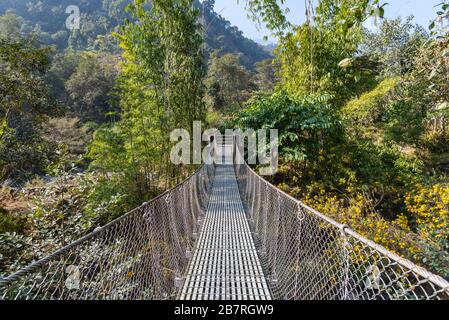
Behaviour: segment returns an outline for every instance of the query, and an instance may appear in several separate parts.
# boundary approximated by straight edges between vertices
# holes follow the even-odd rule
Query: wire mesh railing
[[[175,299],[181,288],[182,277],[187,267],[190,253],[194,247],[199,228],[198,221],[205,211],[211,190],[215,168],[213,164],[206,164],[188,179],[176,187],[72,244],[0,281],[0,299],[36,299],[40,300],[65,299],[99,300],[144,299]]]
[[[246,163],[240,164],[236,163],[234,166],[241,196],[259,251],[265,274],[270,280],[273,299],[290,300],[378,300],[435,299],[449,299],[449,282],[402,258],[358,234],[346,226],[338,223],[307,206],[278,189],[255,173]]]
[[[180,294],[189,262],[192,256],[200,230],[200,220],[205,213],[212,186],[215,170],[214,164],[206,164],[180,185],[72,244],[0,281],[0,299],[79,299],[86,300],[113,299],[176,299]],[[444,279],[429,272],[402,258],[316,211],[278,189],[255,173],[247,164],[233,163],[241,198],[253,231],[253,237],[258,248],[264,274],[268,278],[272,298],[282,300],[437,299],[449,299],[449,283]]]

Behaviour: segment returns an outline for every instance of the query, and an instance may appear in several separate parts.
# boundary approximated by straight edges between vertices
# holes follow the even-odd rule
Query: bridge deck
[[[211,197],[202,228],[196,250],[188,269],[188,274],[181,295],[181,300],[267,300],[271,299],[270,293],[257,253],[240,197],[234,171],[232,165],[218,165]]]

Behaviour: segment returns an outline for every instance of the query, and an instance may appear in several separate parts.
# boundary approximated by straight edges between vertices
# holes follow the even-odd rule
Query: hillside
[[[2,0],[0,4],[0,16],[10,11],[18,15],[22,26],[21,32],[26,34],[38,33],[42,42],[49,45],[56,45],[59,50],[63,50],[69,46],[78,50],[91,49],[105,49],[109,51],[116,49],[116,40],[111,37],[104,37],[107,35],[123,22],[125,18],[130,18],[130,14],[126,13],[125,8],[132,0],[84,0],[80,1],[64,0]],[[205,20],[206,30],[205,38],[207,54],[217,49],[224,53],[235,53],[240,55],[242,63],[247,67],[252,68],[256,62],[269,58],[270,56],[262,47],[255,42],[243,36],[242,32],[228,21],[213,11],[214,1],[206,1],[204,6],[197,0],[195,6],[205,11],[201,15]],[[66,28],[65,23],[69,15],[66,11],[67,6],[76,4],[79,8],[81,15],[80,30],[72,33]]]
[[[205,1],[204,6],[201,5],[199,1],[196,1],[196,5],[202,9],[205,22],[206,35],[205,36],[205,41],[208,51],[219,50],[223,53],[235,53],[241,55],[241,62],[247,67],[252,68],[256,62],[258,62],[270,58],[270,53],[266,51],[264,47],[254,41],[243,36],[243,33],[236,26],[232,26],[231,23],[213,10],[214,5],[214,1]]]

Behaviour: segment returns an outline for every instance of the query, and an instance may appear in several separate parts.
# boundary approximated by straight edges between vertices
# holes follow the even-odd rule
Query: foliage
[[[143,176],[138,165],[137,158],[137,154],[132,154],[128,157],[127,154],[133,152],[133,145],[125,144],[126,135],[122,132],[120,127],[117,125],[113,127],[105,126],[99,129],[95,132],[93,140],[89,147],[88,157],[92,159],[91,167],[97,169],[101,175],[98,182],[89,198],[89,206],[93,211],[108,209],[109,205],[112,201],[122,200],[119,205],[119,209],[125,209],[122,212],[132,208],[132,206],[154,195],[159,190],[153,186],[145,192],[144,188],[149,187],[147,179],[152,178]],[[115,216],[121,213],[116,211],[110,211],[109,214]]]
[[[105,54],[97,55],[93,53],[86,53],[80,56],[79,61],[74,71],[68,79],[65,84],[68,97],[68,102],[71,113],[81,118],[82,122],[94,121],[98,123],[102,123],[110,119],[118,110],[114,104],[115,97],[113,92],[118,72],[116,67],[118,63],[114,57]]]
[[[439,10],[436,12],[437,16],[436,19],[433,20],[429,26],[429,30],[430,29],[433,36],[440,39],[442,38],[446,38],[447,39],[449,37],[448,32],[448,27],[447,23],[449,19],[449,4],[447,0],[442,0],[442,2],[436,6],[435,7]]]
[[[254,80],[257,87],[259,91],[266,92],[272,92],[275,88],[276,85],[280,80],[278,75],[279,71],[279,65],[272,59],[267,59],[256,63]]]
[[[444,136],[446,130],[444,125],[447,114],[446,102],[448,98],[447,76],[448,60],[444,57],[444,53],[447,48],[447,40],[442,39],[434,40],[430,39],[423,29],[413,25],[410,17],[404,22],[398,19],[392,21],[386,20],[382,23],[379,33],[368,35],[366,49],[370,59],[378,60],[383,71],[380,75],[380,79],[385,79],[376,88],[351,101],[342,109],[354,127],[358,122],[362,127],[367,125],[379,135],[376,139],[390,140],[403,145],[424,146],[422,137],[425,137],[426,130],[440,131]],[[358,130],[359,133],[366,134],[366,130]],[[364,116],[360,111],[365,109]]]
[[[328,139],[340,129],[340,123],[338,117],[332,109],[327,103],[328,97],[324,96],[313,96],[301,98],[296,98],[289,96],[286,92],[282,91],[269,96],[259,95],[251,99],[248,103],[248,107],[236,116],[236,125],[243,128],[274,129],[279,129],[279,141],[281,152],[285,159],[299,161],[306,159],[312,161],[317,157],[319,150],[325,147],[324,144]]]
[[[4,190],[7,188],[3,188],[0,191],[0,199],[2,203],[2,207],[0,207],[0,234],[10,232],[20,232],[24,229],[26,224],[26,220],[18,215],[17,212],[10,211],[3,207],[10,199],[4,199],[6,198],[5,194],[8,194],[8,190]],[[12,198],[9,194],[7,198]]]
[[[22,31],[26,34],[34,33],[39,35],[41,41],[48,45],[56,45],[58,49],[63,50],[69,46],[75,49],[81,49],[92,48],[98,36],[108,34],[127,16],[123,9],[130,0],[90,0],[77,3],[67,0],[48,0],[44,1],[36,0],[16,0],[14,1],[6,1],[0,8],[0,13],[8,10],[12,10],[23,19]],[[81,16],[80,30],[71,31],[66,29],[65,22],[69,15],[65,12],[67,7],[75,4],[80,8]]]
[[[52,95],[57,99],[65,102],[68,100],[65,85],[68,80],[75,72],[81,60],[81,53],[72,49],[68,49],[61,53],[56,53],[53,57],[51,66],[47,74],[47,80],[50,86]]]
[[[118,91],[120,99],[121,121],[101,128],[95,133],[88,155],[92,160],[92,167],[101,172],[103,176],[100,180],[92,199],[94,204],[102,206],[113,199],[123,199],[129,208],[149,199],[175,183],[191,169],[188,167],[174,166],[169,159],[172,144],[169,139],[172,129],[183,128],[190,131],[194,120],[205,120],[204,89],[203,82],[204,72],[200,26],[197,21],[198,11],[192,7],[192,0],[181,1],[153,1],[150,9],[145,8],[145,1],[136,1],[129,9],[133,17],[138,23],[125,23],[118,35],[125,60],[122,66],[118,82]]]
[[[381,78],[393,77],[403,75],[409,72],[414,66],[416,56],[423,45],[428,40],[429,36],[423,27],[413,24],[413,16],[409,16],[403,21],[399,18],[393,20],[383,19],[379,26],[379,30],[368,32],[362,46],[362,54],[370,56],[374,60],[379,62],[379,71]]]
[[[119,70],[119,63],[120,59],[118,56],[104,52],[84,51],[76,51],[71,49],[67,49],[62,53],[58,53],[53,57],[51,67],[46,77],[46,79],[50,86],[52,95],[66,106],[67,115],[80,118],[83,123],[94,122],[101,124],[108,121],[117,121],[118,106],[115,88]]]
[[[20,17],[13,13],[9,11],[2,16],[0,16],[0,37],[6,38],[7,37],[17,40],[21,38],[21,27],[23,22]]]
[[[426,246],[425,254],[417,257],[424,263],[431,266],[437,273],[447,276],[449,272],[448,268],[449,256],[449,187],[445,184],[435,184],[426,186],[422,185],[415,186],[415,189],[406,196],[407,209],[411,213],[416,225],[416,230],[423,242],[429,242],[434,246]]]
[[[449,48],[449,38],[444,39],[437,39],[427,43],[420,50],[416,57],[415,66],[417,67],[410,71],[403,79],[404,85],[404,94],[407,98],[414,105],[414,109],[417,110],[425,121],[421,126],[434,131],[439,131],[446,132],[446,127],[445,122],[447,121],[448,115],[446,104],[449,100],[449,57],[445,55]]]
[[[445,277],[449,276],[449,267],[448,269],[449,255],[447,252],[447,247],[426,237],[422,236],[421,232],[415,232],[413,227],[406,216],[400,215],[396,218],[392,220],[387,220],[373,210],[373,204],[364,195],[360,194],[353,197],[348,200],[340,199],[336,196],[332,197],[315,196],[315,197],[303,200],[309,205],[342,223],[349,226],[364,236],[400,255],[414,261],[420,265],[440,275]]]
[[[255,42],[245,37],[241,31],[236,26],[232,26],[230,22],[224,18],[218,13],[214,12],[215,0],[206,0],[201,3],[199,1],[195,1],[195,6],[201,9],[201,17],[203,25],[205,55],[208,60],[212,54],[217,51],[222,55],[229,53],[238,55],[241,62],[247,69],[252,69],[256,63],[270,57],[269,53],[265,52],[261,46]]]
[[[417,143],[423,133],[425,116],[420,108],[415,105],[412,101],[408,100],[404,97],[403,89],[400,85],[401,79],[398,75],[397,77],[387,78],[380,82],[374,89],[363,94],[358,98],[351,100],[342,109],[343,114],[349,125],[348,130],[352,136],[358,135],[366,138],[378,143],[393,141],[400,144],[408,143],[412,145]]]
[[[406,197],[406,201],[409,212],[415,216],[417,228],[421,237],[425,239],[431,239],[437,242],[445,243],[445,249],[447,249],[449,237],[449,186],[442,184],[435,184],[431,186],[417,186],[415,190]]]
[[[283,0],[246,0],[246,7],[250,14],[250,17],[260,25],[264,23],[266,27],[270,30],[274,31],[277,35],[282,35],[284,30],[288,28],[289,24],[286,18],[286,14],[290,11],[287,9],[283,9],[282,6],[286,2]]]
[[[64,148],[61,146],[66,146],[66,158],[63,160],[68,163],[73,164],[80,168],[86,168],[87,164],[84,156],[86,152],[88,143],[90,143],[92,137],[92,133],[96,127],[94,123],[83,124],[79,118],[64,117],[58,118],[50,119],[43,129],[43,135],[45,139],[54,143],[60,146],[59,150]]]
[[[333,103],[337,106],[341,106],[347,101],[358,94],[373,86],[373,78],[375,74],[372,70],[373,62],[364,56],[356,55],[363,38],[363,28],[362,23],[368,13],[367,1],[359,1],[328,0],[320,2],[316,9],[316,16],[313,23],[311,22],[295,27],[294,31],[283,38],[277,52],[277,58],[281,66],[281,84],[291,94],[300,96],[309,92],[317,92],[333,95]]]
[[[5,13],[9,10],[13,10],[16,15],[17,19],[12,19],[14,15],[8,15],[0,20],[0,33],[2,29],[9,33],[10,28],[27,34],[36,34],[42,42],[48,45],[56,45],[61,52],[67,48],[78,50],[93,50],[106,51],[110,53],[116,53],[120,52],[117,39],[111,35],[122,23],[126,19],[132,21],[132,15],[124,9],[134,0],[86,0],[75,2],[68,0],[2,0],[0,6],[0,15]],[[206,58],[213,50],[221,50],[225,53],[233,53],[241,55],[244,65],[248,68],[253,67],[256,62],[266,59],[270,56],[255,42],[243,36],[242,32],[221,16],[213,11],[214,1],[205,1],[204,6],[197,0],[193,2],[196,8],[204,10],[201,15],[204,19],[205,30],[205,50]],[[81,11],[80,23],[81,29],[72,32],[66,29],[65,22],[69,15],[65,13],[67,6],[76,4]],[[9,24],[7,28],[2,27],[5,23]]]
[[[87,209],[88,200],[97,179],[93,174],[75,174],[68,172],[61,172],[59,177],[49,183],[36,179],[30,182],[8,199],[11,208],[2,208],[2,218],[6,214],[10,221],[3,226],[4,218],[1,223],[3,228],[0,233],[0,275],[9,274],[79,238],[96,227],[108,222],[110,217],[95,211],[91,211]],[[0,197],[4,199],[2,190]]]
[[[208,89],[208,94],[211,106],[216,110],[224,111],[226,109],[230,110],[241,109],[243,105],[243,103],[247,101],[256,87],[254,82],[252,73],[243,66],[239,61],[239,57],[233,54],[226,54],[222,56],[215,52],[214,51],[209,61],[207,77],[205,83]]]
[[[39,48],[30,40],[16,40],[9,38],[0,38],[0,118],[1,122],[0,133],[0,181],[7,179],[20,180],[33,174],[45,171],[46,166],[55,156],[52,145],[40,137],[39,131],[43,122],[50,116],[60,114],[60,109],[50,95],[48,86],[44,80],[50,64],[50,47]]]
[[[388,78],[379,83],[379,85],[371,91],[364,93],[358,98],[352,100],[347,103],[342,110],[342,112],[348,120],[350,120],[352,125],[369,126],[377,124],[384,114],[385,102],[397,86],[400,79],[397,76],[392,78]]]

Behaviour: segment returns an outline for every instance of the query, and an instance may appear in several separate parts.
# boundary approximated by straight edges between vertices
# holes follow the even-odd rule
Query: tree
[[[259,91],[269,92],[273,91],[273,90],[280,80],[278,75],[279,71],[279,65],[272,59],[267,59],[260,62],[256,63],[255,79],[255,83]]]
[[[35,26],[39,26],[40,30],[41,41],[48,45],[56,45],[61,52],[68,48],[79,50],[106,50],[119,53],[117,41],[110,36],[126,19],[133,20],[132,14],[125,10],[128,4],[133,3],[135,0],[85,0],[81,1],[61,0],[0,0],[0,15],[8,10],[12,10],[23,19],[22,32],[27,35],[36,32]],[[269,54],[263,50],[257,43],[245,37],[237,27],[232,27],[229,21],[213,11],[215,2],[211,1],[207,2],[196,0],[192,2],[196,8],[203,11],[199,18],[204,25],[203,35],[205,42],[203,49],[205,57],[208,58],[210,52],[225,47],[227,51],[242,55],[241,59],[243,64],[248,68],[253,68],[256,62],[269,58]],[[68,16],[65,11],[68,6],[75,4],[80,8],[81,16],[81,29],[71,31],[66,29],[65,22]],[[146,7],[150,7],[147,2]]]
[[[382,78],[398,76],[404,75],[413,69],[416,55],[418,54],[420,49],[429,38],[429,36],[423,27],[412,23],[414,16],[409,16],[404,22],[399,18],[393,20],[383,19],[378,32],[368,32],[362,46],[361,55],[370,56],[371,59],[379,62],[379,73]]]
[[[280,153],[284,160],[299,163],[303,161],[313,162],[318,160],[318,156],[327,143],[332,139],[336,139],[342,133],[338,115],[327,102],[329,97],[323,96],[310,96],[298,98],[290,96],[285,91],[281,91],[273,94],[273,95],[259,94],[253,97],[247,104],[247,108],[237,113],[236,120],[236,126],[243,128],[271,129],[275,128],[279,130],[279,141]]]
[[[348,0],[320,0],[315,10],[316,15],[312,18],[309,11],[308,22],[295,28],[294,32],[285,36],[277,50],[277,57],[281,66],[281,84],[291,94],[299,96],[311,92],[327,93],[333,96],[333,103],[338,107],[343,106],[346,101],[375,86],[374,75],[372,70],[373,62],[363,56],[358,55],[358,50],[363,38],[363,23],[372,11],[370,1]]]
[[[201,27],[198,22],[198,11],[192,6],[192,0],[153,0],[149,8],[146,1],[138,1],[127,7],[135,22],[127,22],[117,35],[120,41],[124,60],[117,83],[121,113],[121,119],[118,123],[105,126],[96,132],[88,154],[93,159],[92,166],[104,174],[94,196],[96,203],[107,203],[114,198],[123,199],[130,208],[141,202],[149,199],[175,183],[192,170],[191,166],[176,166],[170,162],[170,152],[173,144],[170,140],[170,131],[178,128],[190,131],[194,120],[202,121],[205,119],[204,90],[203,80],[205,72],[202,45]]]
[[[222,54],[229,53],[233,53],[239,55],[240,61],[246,68],[253,69],[255,63],[261,61],[270,57],[270,54],[265,51],[259,44],[249,39],[244,37],[242,32],[236,27],[231,25],[231,23],[213,10],[214,9],[215,1],[205,1],[201,2],[197,0],[195,2],[196,7],[201,8],[201,19],[204,26],[204,31],[205,53],[206,59],[209,59],[211,54],[215,51],[221,51]]]
[[[330,17],[334,18],[334,27],[336,27],[341,31],[346,32],[354,26],[358,25],[362,21],[366,20],[367,16],[383,17],[385,4],[380,3],[380,0],[367,0],[357,1],[351,0],[347,1],[335,0],[319,0],[316,10],[314,10],[312,6],[313,2],[306,0],[307,14],[311,14],[316,11],[318,20],[325,17],[323,21]],[[246,0],[246,7],[249,12],[250,17],[259,24],[263,24],[276,35],[281,38],[285,36],[285,32],[292,26],[285,15],[289,12],[288,8],[283,8],[286,2],[285,0]]]
[[[23,19],[15,14],[11,12],[6,12],[4,16],[0,16],[0,37],[8,37],[14,39],[20,39],[21,37],[21,28],[23,23]]]
[[[379,62],[379,78],[384,80],[374,89],[349,102],[343,110],[348,116],[360,124],[365,124],[359,128],[367,134],[366,125],[375,133],[372,138],[377,139],[381,136],[385,140],[417,147],[422,146],[422,139],[428,130],[445,134],[445,121],[449,114],[444,102],[448,100],[448,63],[444,56],[448,41],[443,38],[431,38],[423,28],[412,23],[412,16],[403,22],[399,19],[383,21],[378,33],[369,33],[364,42],[362,53]],[[372,119],[377,118],[375,126],[369,126],[365,119]],[[352,128],[356,128],[357,124],[353,122]],[[365,121],[359,117],[364,114]]]
[[[287,10],[286,10],[281,7],[285,4],[285,0],[246,0],[246,7],[249,13],[251,18],[260,25],[263,23],[268,29],[272,31],[279,36],[282,36],[284,32],[290,25],[286,17]]]
[[[252,92],[256,90],[256,87],[254,82],[252,73],[241,64],[238,56],[234,54],[225,54],[220,56],[217,52],[214,52],[211,57],[209,62],[206,83],[208,90],[208,94],[212,101],[212,106],[217,110],[232,110],[236,108],[242,109],[244,104],[250,97]]]
[[[48,117],[60,114],[60,109],[49,93],[49,88],[45,81],[45,76],[50,65],[50,57],[51,49],[47,47],[39,48],[30,40],[16,40],[8,38],[0,38],[0,169],[0,180],[11,179],[21,179],[32,174],[45,171],[45,167],[54,155],[50,150],[51,146],[46,143],[40,136],[38,132],[42,124]]]
[[[84,53],[80,58],[79,62],[74,71],[66,81],[65,86],[67,92],[69,109],[73,115],[79,117],[83,122],[91,121],[102,123],[111,119],[110,114],[118,111],[114,102],[115,98],[113,90],[115,86],[118,71],[116,67],[118,63],[115,57],[105,54]]]
[[[65,85],[68,80],[75,72],[80,62],[82,54],[79,52],[70,49],[66,49],[63,53],[59,53],[55,54],[53,58],[51,67],[47,75],[48,82],[50,85],[54,96],[60,101],[66,102],[68,100]]]

